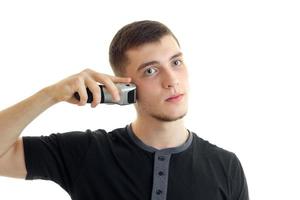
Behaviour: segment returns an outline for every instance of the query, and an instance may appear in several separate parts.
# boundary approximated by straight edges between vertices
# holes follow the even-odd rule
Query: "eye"
[[[148,67],[150,68],[146,69],[144,73],[145,73],[145,75],[149,76],[154,74],[157,70],[153,67]]]
[[[182,64],[182,60],[174,60],[173,63],[173,65],[178,66]]]

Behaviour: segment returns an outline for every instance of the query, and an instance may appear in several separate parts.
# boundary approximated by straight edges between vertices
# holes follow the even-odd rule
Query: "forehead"
[[[177,42],[174,38],[174,37],[170,35],[167,35],[162,37],[159,41],[150,43],[147,43],[138,47],[127,50],[126,55],[128,59],[129,66],[127,66],[131,68],[133,67],[137,67],[141,64],[147,62],[153,61],[164,62],[165,60],[169,60],[169,58],[181,51],[179,46]]]

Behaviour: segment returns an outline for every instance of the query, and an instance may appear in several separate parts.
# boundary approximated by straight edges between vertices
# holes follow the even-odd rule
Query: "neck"
[[[187,130],[184,126],[184,122],[182,118],[175,121],[170,122],[166,122],[162,121],[152,118],[148,119],[144,119],[139,116],[132,124],[132,128],[135,135],[145,144],[153,147],[157,149],[160,149],[176,147],[184,144],[187,139],[189,134]]]

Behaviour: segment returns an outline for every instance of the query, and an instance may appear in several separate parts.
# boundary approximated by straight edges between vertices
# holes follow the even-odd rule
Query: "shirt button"
[[[158,160],[163,161],[165,160],[165,157],[164,156],[160,156],[159,155]]]
[[[156,189],[156,194],[158,195],[162,194],[162,190],[158,189],[157,191]]]
[[[160,176],[164,175],[164,173],[165,172],[161,171],[158,173]]]

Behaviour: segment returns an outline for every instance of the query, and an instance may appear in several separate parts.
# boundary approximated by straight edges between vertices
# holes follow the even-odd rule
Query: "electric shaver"
[[[114,104],[125,105],[131,104],[136,102],[136,85],[131,83],[117,83],[115,84],[119,91],[120,99],[118,102],[113,101],[113,99],[110,93],[109,93],[104,85],[99,85],[99,87],[101,94],[101,99],[100,103],[110,104]],[[87,92],[88,98],[87,103],[91,103],[93,100],[93,96],[91,91],[87,88]],[[77,100],[80,100],[80,97],[78,92],[77,91],[74,95]]]

